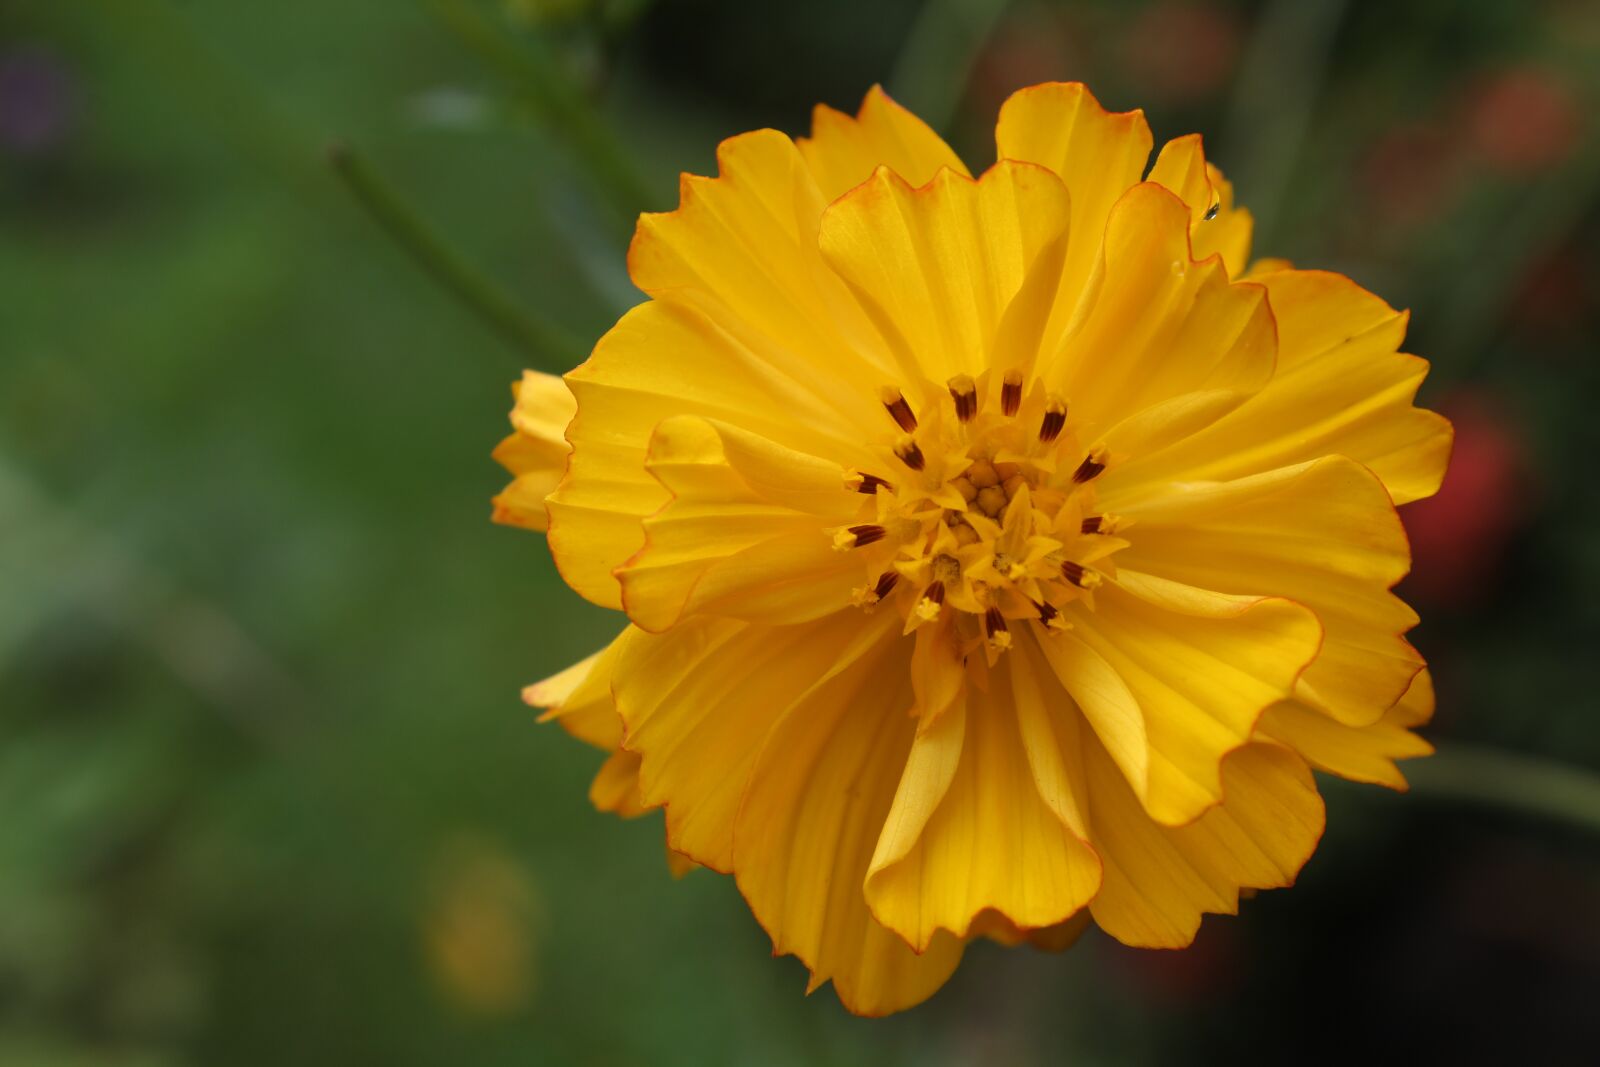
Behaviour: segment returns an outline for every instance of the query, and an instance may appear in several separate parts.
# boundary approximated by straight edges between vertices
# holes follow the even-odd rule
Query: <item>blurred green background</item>
[[[1193,2],[589,0],[282,0],[276,3],[11,0],[0,22],[0,1065],[150,1066],[172,1064],[1026,1064],[1373,1058],[1590,1062],[1600,1042],[1600,706],[1600,502],[1594,466],[1600,454],[1600,5],[1592,2]],[[533,720],[517,689],[598,647],[617,624],[563,588],[538,537],[488,524],[488,499],[506,480],[487,455],[501,435],[522,353],[419,271],[326,166],[325,144],[346,141],[523,310],[587,345],[635,299],[622,268],[630,211],[671,208],[678,171],[708,172],[719,138],[765,124],[802,134],[817,100],[850,110],[875,80],[929,117],[976,167],[989,162],[995,108],[1012,88],[1050,78],[1084,79],[1111,108],[1146,107],[1159,140],[1196,129],[1259,217],[1257,251],[1344,271],[1414,314],[1409,349],[1435,361],[1424,399],[1458,420],[1457,459],[1442,497],[1407,510],[1419,564],[1407,585],[1439,683],[1438,761],[1417,768],[1410,796],[1329,783],[1330,831],[1294,890],[1245,901],[1241,918],[1210,918],[1188,953],[1136,953],[1093,935],[1063,957],[977,945],[948,989],[923,1007],[882,1022],[853,1019],[770,947],[726,878],[666,875],[657,819],[623,823],[590,811],[584,792],[599,755]]]

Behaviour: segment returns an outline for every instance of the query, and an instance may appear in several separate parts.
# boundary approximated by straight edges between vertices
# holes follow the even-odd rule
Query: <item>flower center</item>
[[[847,475],[848,486],[875,499],[870,520],[831,531],[839,551],[865,550],[871,579],[855,593],[855,603],[868,610],[890,603],[906,617],[906,631],[940,620],[955,626],[971,644],[985,644],[992,656],[1010,647],[1012,622],[1032,619],[1053,630],[1066,627],[1061,608],[1077,599],[1092,602],[1092,592],[1111,569],[1111,555],[1128,543],[1117,536],[1119,519],[1096,510],[1094,483],[1110,461],[1103,446],[1085,447],[1070,423],[1068,401],[1016,370],[950,378],[943,391],[925,385],[920,414],[900,388],[886,386],[879,399],[900,433],[892,448],[899,470]]]

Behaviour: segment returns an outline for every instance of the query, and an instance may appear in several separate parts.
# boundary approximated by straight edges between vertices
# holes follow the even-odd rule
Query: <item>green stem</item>
[[[1336,32],[1349,0],[1276,0],[1262,9],[1235,83],[1226,125],[1227,173],[1254,214],[1258,248],[1270,244],[1306,138],[1311,128],[1311,116],[1322,90]]]
[[[1416,795],[1470,803],[1551,819],[1600,833],[1600,776],[1585,769],[1487,747],[1447,744],[1432,758],[1405,764],[1405,773]]]
[[[438,21],[501,76],[538,120],[554,131],[580,160],[599,185],[622,222],[631,225],[636,217],[655,199],[605,122],[592,109],[584,97],[559,70],[554,60],[535,39],[516,43],[492,23],[470,0],[424,0]]]
[[[582,350],[576,339],[557,327],[530,316],[498,286],[451,248],[365,159],[345,145],[336,143],[327,150],[331,167],[371,216],[400,244],[425,271],[540,367],[559,374],[582,360]]]

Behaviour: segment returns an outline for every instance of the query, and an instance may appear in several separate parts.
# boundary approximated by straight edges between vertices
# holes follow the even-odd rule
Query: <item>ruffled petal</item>
[[[549,499],[550,543],[559,570],[575,591],[602,606],[621,607],[620,588],[612,573],[644,545],[642,520],[666,503],[667,493],[644,468],[646,448],[657,423],[674,414],[699,414],[751,430],[796,450],[865,470],[881,457],[860,429],[886,422],[877,391],[894,376],[888,366],[872,362],[878,347],[871,328],[844,287],[823,262],[816,242],[824,201],[792,141],[770,129],[730,139],[719,148],[719,178],[685,177],[677,211],[642,216],[628,258],[633,281],[656,299],[630,311],[601,340],[587,362],[566,377],[579,408],[566,434],[575,451],[564,477]]]
[[[1189,208],[1191,241],[1195,260],[1205,260],[1214,255],[1219,256],[1230,278],[1239,279],[1246,269],[1252,241],[1253,219],[1248,211],[1234,206],[1232,186],[1219,169],[1206,161],[1202,139],[1198,133],[1172,139],[1164,145],[1147,179],[1162,185],[1180,197]]]
[[[607,647],[552,676],[524,688],[523,699],[531,706],[546,709],[539,722],[557,721],[569,734],[610,753],[590,785],[589,797],[596,808],[628,819],[647,812],[639,793],[639,760],[635,754],[619,750],[623,728],[612,694],[613,673],[625,647],[644,635],[636,627],[628,626]]]
[[[1397,352],[1408,318],[1340,274],[1287,270],[1253,276],[1266,290],[1279,329],[1279,368],[1271,382],[1238,408],[1164,452],[1134,457],[1114,475],[1128,483],[1237,478],[1333,454],[1343,454],[1373,469],[1399,505],[1435,493],[1450,453],[1450,424],[1438,414],[1413,407],[1414,396],[1428,369],[1427,361]]]
[[[1300,679],[1298,693],[1349,725],[1373,724],[1404,693],[1424,662],[1403,636],[1418,620],[1414,612],[1389,590],[1409,570],[1409,547],[1399,519],[1382,484],[1370,471],[1345,457],[1330,457],[1228,482],[1178,483],[1136,504],[1107,493],[1107,505],[1137,522],[1138,535],[1118,558],[1119,566],[1226,593],[1287,597],[1314,610],[1326,631],[1320,655]]]
[[[1224,797],[1220,766],[1226,754],[1246,743],[1265,709],[1290,695],[1298,677],[1317,652],[1322,631],[1312,611],[1284,599],[1222,595],[1119,568],[1118,580],[1097,591],[1095,612],[1073,610],[1074,635],[1115,671],[1140,707],[1148,740],[1147,781],[1141,794],[1137,778],[1125,779],[1152,819],[1167,825],[1187,824]]]
[[[1360,727],[1348,727],[1320,710],[1299,702],[1283,702],[1268,710],[1258,728],[1258,734],[1291,747],[1315,767],[1348,779],[1403,790],[1408,786],[1395,761],[1431,755],[1434,747],[1411,730],[1432,718],[1434,695],[1429,671],[1419,672],[1404,696],[1375,723]]]
[[[1007,354],[996,351],[1003,318],[1031,272],[1055,282],[1065,244],[1070,212],[1067,191],[1055,175],[1040,167],[1004,160],[975,181],[947,169],[918,189],[886,168],[833,204],[823,218],[819,244],[829,264],[850,288],[881,337],[884,353],[900,368],[900,383],[930,382],[941,392],[947,379],[960,373],[975,376]]]
[[[1018,930],[1045,928],[1065,922],[1092,898],[1100,882],[1099,862],[1086,840],[1080,799],[1072,794],[1072,780],[1082,781],[1076,723],[1064,714],[1055,680],[1021,645],[1007,659],[1007,669],[992,677],[989,691],[970,690],[965,705],[951,708],[930,728],[919,733],[877,846],[866,884],[867,899],[875,917],[923,951],[941,930],[966,938],[986,913],[1001,917]]]
[[[1140,179],[1154,142],[1142,111],[1108,113],[1081,83],[1046,83],[1017,91],[1002,105],[996,129],[998,158],[1022,160],[1046,167],[1057,173],[1071,194],[1071,241],[1059,280],[1060,304],[1068,316],[1077,305],[1099,264],[1102,240],[1112,205]]]
[[[1204,913],[1236,914],[1240,890],[1288,887],[1315,848],[1324,827],[1324,807],[1308,768],[1294,753],[1278,745],[1256,742],[1234,751],[1223,764],[1224,801],[1192,823],[1179,827],[1161,826],[1148,817],[1112,761],[1095,745],[1086,746],[1088,788],[1093,798],[1092,825],[1094,843],[1104,862],[1104,885],[1090,906],[1095,922],[1117,940],[1136,947],[1177,948],[1191,944]]]
[[[784,376],[798,403],[814,405],[813,417],[830,412],[833,423],[848,428],[862,425],[850,419],[861,412],[854,395],[838,395],[837,384],[864,381],[869,388],[881,384],[881,374],[863,361],[870,330],[838,281],[824,266],[817,245],[818,227],[827,202],[793,141],[775,130],[761,130],[727,139],[718,148],[719,177],[683,176],[678,210],[641,216],[628,258],[630,276],[648,294],[694,307],[749,349],[763,365],[766,377]],[[875,397],[867,393],[858,399],[869,408]],[[805,417],[799,408],[787,414]]]
[[[523,701],[533,707],[544,709],[539,722],[556,721],[571,735],[589,744],[607,751],[614,751],[621,745],[622,729],[612,696],[612,683],[618,658],[626,647],[641,634],[636,627],[628,626],[603,649],[548,678],[523,688]]]
[[[811,137],[797,139],[797,147],[816,181],[824,199],[831,201],[868,179],[879,166],[886,166],[913,186],[921,186],[945,168],[964,175],[969,174],[963,162],[926,123],[890,98],[879,86],[872,87],[866,95],[856,116],[852,117],[824,105],[817,105],[813,112]]]
[[[642,803],[639,788],[639,758],[635,753],[619,750],[611,754],[602,766],[590,786],[589,795],[591,802],[598,810],[615,814],[624,819],[633,818],[648,813],[651,809]]]
[[[563,433],[576,410],[576,402],[566,384],[558,377],[528,369],[513,387],[515,402],[510,418],[515,431],[497,446],[492,456],[516,477],[511,484],[493,499],[492,518],[494,522],[540,531],[547,529],[545,498],[561,480],[570,448]]]
[[[1199,134],[1190,134],[1168,141],[1161,149],[1147,177],[1148,181],[1161,185],[1181,199],[1188,208],[1192,233],[1196,229],[1217,202],[1204,154],[1202,138]]]
[[[795,450],[835,458],[842,466],[881,467],[885,460],[863,443],[858,429],[847,430],[811,394],[815,384],[801,387],[696,310],[659,300],[635,307],[601,340],[589,360],[566,377],[578,401],[578,412],[567,432],[575,448],[561,483],[547,501],[551,518],[550,547],[561,575],[578,593],[603,606],[621,608],[621,588],[613,573],[645,545],[643,520],[669,502],[670,494],[645,467],[649,440],[662,419],[690,413],[753,429]],[[861,390],[871,418],[887,421],[872,390]]]
[[[862,585],[868,568],[856,554],[834,551],[825,529],[848,521],[862,509],[861,495],[846,489],[841,467],[720,422],[687,415],[668,418],[655,429],[645,465],[673,498],[645,522],[646,546],[617,572],[626,611],[636,624],[655,633],[666,629],[686,613],[700,612],[779,624],[809,621],[849,605],[851,588]]]
[[[709,867],[725,872],[731,870],[734,820],[751,769],[768,734],[785,713],[899,634],[888,612],[875,615],[846,614],[828,623],[770,627],[702,616],[689,617],[662,635],[641,634],[618,660],[612,683],[616,705],[625,727],[624,746],[641,757],[640,796],[646,806],[665,805],[670,847]]]
[[[1130,189],[1112,209],[1105,232],[1104,259],[1092,303],[1056,353],[1040,368],[1045,381],[1069,399],[1080,432],[1098,436],[1147,409],[1197,394],[1211,398],[1203,408],[1169,411],[1139,435],[1123,435],[1122,448],[1150,449],[1152,436],[1171,439],[1175,422],[1187,432],[1210,421],[1264,386],[1273,375],[1276,347],[1275,327],[1264,288],[1248,283],[1230,284],[1220,261],[1192,262],[1189,237],[1190,211],[1183,201],[1161,186],[1147,182]]]
[[[936,935],[922,954],[914,953],[903,939],[874,921],[862,892],[878,831],[888,816],[898,777],[911,748],[915,722],[904,710],[911,700],[906,641],[895,642],[836,676],[793,709],[772,732],[750,778],[735,834],[734,863],[738,885],[759,921],[772,937],[775,954],[796,954],[812,972],[810,990],[831,980],[844,1006],[860,1015],[883,1015],[923,1001],[943,984],[960,960],[965,943],[947,934]]]
[[[1233,187],[1218,168],[1208,163],[1207,172],[1215,201],[1215,213],[1194,226],[1192,230],[1193,253],[1197,259],[1205,259],[1218,254],[1232,279],[1245,277],[1249,264],[1253,240],[1253,216],[1247,209],[1235,206]]]

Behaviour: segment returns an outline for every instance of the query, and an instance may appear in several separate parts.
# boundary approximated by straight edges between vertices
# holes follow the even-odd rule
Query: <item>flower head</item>
[[[733,876],[779,952],[794,953],[854,1011],[877,1015],[917,1003],[942,985],[972,937],[1064,947],[1089,920],[1128,945],[1185,946],[1206,912],[1234,912],[1241,890],[1289,885],[1322,834],[1323,808],[1307,766],[1403,788],[1394,760],[1429,751],[1413,733],[1433,705],[1424,663],[1403,637],[1417,617],[1389,591],[1410,563],[1395,505],[1435,491],[1449,450],[1449,424],[1411,404],[1427,364],[1398,351],[1407,318],[1341,276],[1248,262],[1252,222],[1194,136],[1168,142],[1145,173],[1153,142],[1141,112],[1107,113],[1081,85],[1048,84],[1017,92],[1000,111],[997,163],[976,179],[932,131],[875,89],[854,118],[819,107],[810,139],[761,130],[722,143],[717,178],[684,177],[678,210],[642,217],[628,258],[632,278],[651,298],[625,315],[565,382],[577,404],[562,442],[553,430],[572,408],[549,379],[520,393],[517,434],[501,448],[520,479],[496,505],[500,517],[538,527],[528,494],[565,464],[547,497],[549,545],[564,579],[590,601],[625,611],[630,623],[607,649],[525,694],[580,737],[612,752],[591,793],[599,806],[629,815],[664,806],[671,853]]]

